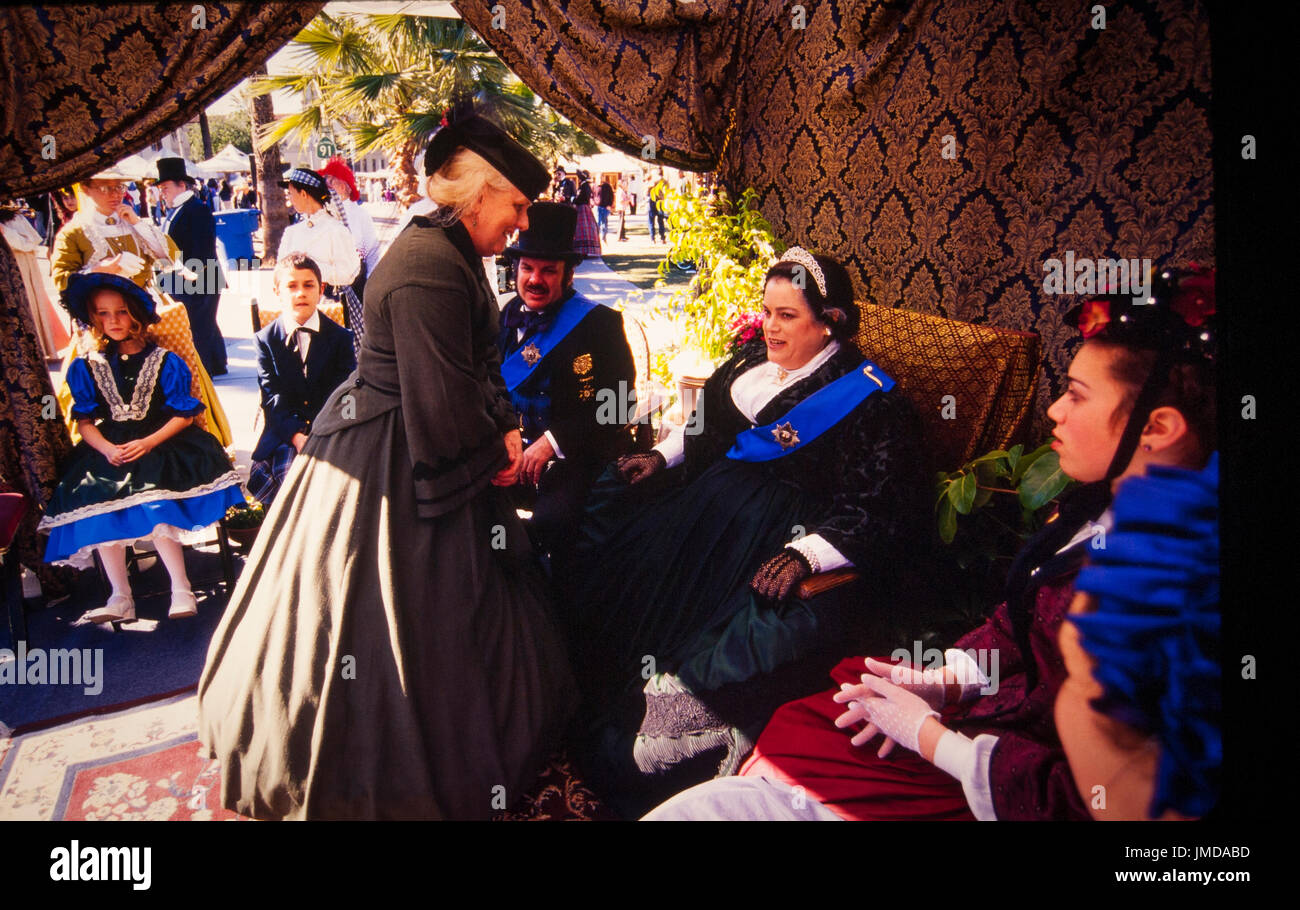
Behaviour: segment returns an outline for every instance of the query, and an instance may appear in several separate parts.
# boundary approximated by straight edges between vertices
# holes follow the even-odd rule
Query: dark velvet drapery
[[[0,199],[32,195],[76,182],[135,152],[197,116],[297,34],[325,4],[319,2],[21,6],[0,10],[0,54],[4,78],[0,82]],[[61,418],[46,419],[54,393],[36,337],[26,292],[9,248],[0,240],[0,476],[26,493],[36,505],[19,529],[14,548],[22,562],[39,573],[48,593],[59,593],[59,576],[41,563],[42,550],[34,532],[42,510],[57,483],[59,463],[71,446]]]
[[[1093,5],[1070,0],[816,0],[799,4],[769,0],[613,0],[555,3],[544,0],[459,1],[456,8],[527,84],[586,131],[637,156],[652,137],[658,162],[699,170],[715,169],[732,188],[755,187],[764,213],[784,239],[835,255],[848,263],[864,300],[1042,334],[1044,354],[1037,396],[1038,432],[1072,355],[1077,334],[1062,317],[1077,298],[1043,294],[1044,261],[1074,251],[1076,258],[1149,258],[1156,264],[1213,258],[1209,27],[1205,10],[1193,0],[1149,0],[1107,5],[1105,29],[1094,28]]]

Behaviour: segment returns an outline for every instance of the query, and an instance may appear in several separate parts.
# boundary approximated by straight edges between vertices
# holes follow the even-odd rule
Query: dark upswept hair
[[[1178,362],[1169,366],[1147,414],[1161,407],[1172,407],[1182,415],[1196,441],[1193,458],[1203,465],[1218,445],[1217,427],[1216,371],[1213,361]],[[1109,371],[1112,377],[1124,387],[1124,392],[1114,418],[1116,423],[1123,422],[1131,417],[1141,391],[1151,378],[1158,356],[1156,351],[1134,347],[1121,341],[1094,337],[1084,343],[1110,351],[1112,355]]]
[[[837,261],[827,256],[812,254],[826,280],[826,295],[822,294],[813,275],[808,273],[804,266],[794,260],[780,260],[767,270],[764,279],[764,286],[773,279],[784,279],[794,284],[798,275],[801,293],[816,318],[831,329],[832,337],[841,342],[851,340],[858,331],[860,316],[854,297],[852,281],[846,269]]]
[[[301,252],[292,252],[283,257],[277,262],[273,274],[277,289],[279,284],[279,277],[282,271],[295,270],[309,270],[314,274],[318,282],[324,285],[320,267],[311,257]]]
[[[1109,288],[1085,300],[1068,314],[1077,320],[1086,343],[1111,351],[1110,375],[1126,389],[1115,415],[1116,422],[1125,421],[1124,436],[1107,476],[1116,477],[1125,469],[1149,413],[1160,407],[1172,407],[1183,415],[1195,440],[1194,458],[1203,465],[1217,446],[1216,366],[1217,356],[1217,311],[1214,269],[1195,264],[1161,269],[1150,276],[1150,296],[1136,298],[1118,288]]]

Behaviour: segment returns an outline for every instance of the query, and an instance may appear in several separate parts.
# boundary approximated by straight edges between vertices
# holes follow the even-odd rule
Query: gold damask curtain
[[[1038,424],[1059,386],[1079,335],[1062,318],[1075,299],[1043,294],[1043,262],[1072,250],[1081,258],[1149,258],[1158,264],[1213,258],[1209,16],[1192,0],[1148,0],[1106,5],[1105,29],[1094,28],[1093,4],[1069,0],[810,0],[801,4],[763,0],[613,0],[559,3],[542,0],[459,1],[456,8],[527,84],[584,130],[636,156],[651,137],[659,162],[690,169],[715,170],[728,186],[756,188],[764,213],[784,239],[829,253],[849,264],[864,300],[1042,334],[1044,375],[1038,385]]]
[[[190,120],[222,96],[299,32],[325,4],[319,2],[231,3],[16,6],[0,10],[0,57],[4,62],[4,79],[0,84],[0,197],[24,196],[69,185],[142,148]]]
[[[0,10],[0,56],[4,78],[0,82],[0,199],[27,196],[81,181],[187,122],[237,84],[303,28],[324,6],[321,2],[10,7]],[[22,562],[40,574],[47,595],[61,593],[61,574],[42,564],[42,547],[34,532],[41,511],[57,483],[59,464],[71,447],[67,432],[57,413],[49,420],[47,403],[55,400],[22,281],[9,247],[0,239],[0,477],[25,492],[36,504],[20,528],[14,548]]]

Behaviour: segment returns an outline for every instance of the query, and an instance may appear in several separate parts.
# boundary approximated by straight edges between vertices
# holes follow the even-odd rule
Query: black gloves
[[[621,479],[630,484],[639,482],[647,478],[652,474],[666,467],[666,461],[663,455],[656,451],[641,453],[624,456],[617,461],[617,471]]]
[[[751,582],[752,589],[761,596],[776,600],[784,600],[801,581],[812,574],[812,567],[804,556],[797,550],[787,547],[778,554],[765,562],[758,570]]]

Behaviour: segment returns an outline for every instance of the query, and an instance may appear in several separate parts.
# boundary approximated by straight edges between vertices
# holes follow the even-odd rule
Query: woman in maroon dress
[[[869,658],[846,658],[831,674],[840,687],[786,704],[775,714],[737,778],[722,778],[685,791],[654,810],[647,818],[970,819],[1090,819],[1057,734],[1052,708],[1068,673],[1058,640],[1079,573],[1099,532],[1111,526],[1110,497],[1120,482],[1157,466],[1201,469],[1210,460],[1216,441],[1212,334],[1206,321],[1214,314],[1213,273],[1162,273],[1155,286],[1156,303],[1134,306],[1131,296],[1116,295],[1089,300],[1077,310],[1085,341],[1070,367],[1067,391],[1048,411],[1063,472],[1085,483],[1064,500],[1057,516],[1020,552],[1009,573],[1006,599],[987,622],[947,650],[943,668],[922,669]],[[886,737],[879,750],[858,748],[881,733]],[[839,728],[867,724],[851,738]]]

